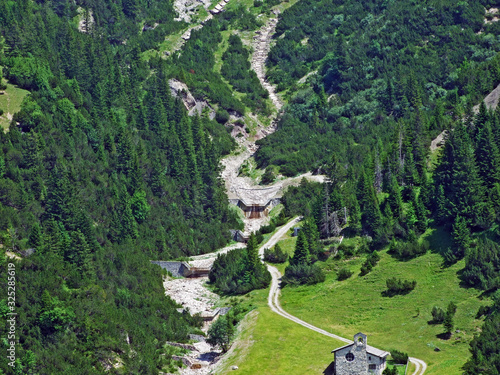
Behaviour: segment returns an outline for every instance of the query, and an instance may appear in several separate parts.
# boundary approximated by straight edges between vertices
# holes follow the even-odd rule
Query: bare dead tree
[[[339,236],[342,230],[342,228],[339,222],[339,218],[338,217],[337,212],[333,212],[332,215],[332,231],[334,235],[335,236]]]

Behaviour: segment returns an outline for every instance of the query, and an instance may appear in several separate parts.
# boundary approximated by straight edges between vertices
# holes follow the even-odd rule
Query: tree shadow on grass
[[[453,241],[449,231],[447,231],[445,227],[439,226],[441,227],[435,227],[430,235],[425,238],[429,241],[429,244],[431,252],[441,255],[443,261],[442,268],[447,268],[456,263],[454,262],[447,261],[446,254],[449,250],[453,248]]]
[[[427,322],[428,325],[438,325],[443,323],[443,321],[437,321],[433,319],[429,320]]]
[[[387,290],[382,291],[381,294],[383,297],[387,297],[391,298],[398,295],[406,295],[410,293],[413,289],[412,290],[398,291],[397,292],[393,291],[387,289]]]
[[[451,333],[449,332],[442,332],[444,333],[437,334],[436,337],[443,340],[449,340],[451,337]]]

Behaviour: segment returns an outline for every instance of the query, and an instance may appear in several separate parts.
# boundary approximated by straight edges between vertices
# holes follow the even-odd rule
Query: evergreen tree
[[[395,218],[401,219],[403,215],[403,203],[402,199],[401,190],[397,182],[396,176],[393,173],[390,178],[389,186],[388,187],[388,191],[389,195],[387,199],[389,203],[391,209],[394,214]]]
[[[491,127],[489,122],[486,122],[478,131],[477,139],[476,158],[479,171],[479,175],[487,188],[489,189],[496,183],[500,182],[500,153],[492,132]]]
[[[310,250],[317,247],[319,245],[319,241],[320,237],[319,234],[318,229],[315,222],[310,218],[309,218],[305,221],[301,231],[303,231],[307,240],[307,242],[309,245]]]
[[[40,226],[37,221],[31,229],[28,242],[29,246],[33,247],[36,250],[41,250],[41,249],[43,245],[43,238]]]
[[[252,232],[247,243],[247,247],[246,248],[250,269],[253,269],[254,273],[259,266],[261,264],[258,252],[259,248],[255,233]]]
[[[363,227],[373,234],[377,233],[380,228],[381,224],[381,214],[380,209],[373,185],[367,177],[364,170],[360,177],[358,184],[359,197],[360,203],[362,210],[362,219]]]
[[[309,244],[305,232],[302,230],[300,230],[298,236],[293,257],[290,260],[290,265],[308,265],[310,262]]]
[[[467,219],[461,216],[457,216],[455,222],[453,226],[453,238],[455,245],[457,248],[457,255],[459,258],[463,257],[470,244],[470,231],[468,227],[468,223]]]
[[[446,333],[450,335],[453,330],[454,326],[453,317],[451,314],[446,314],[443,323],[443,325]]]
[[[447,208],[447,202],[448,202],[444,194],[444,190],[443,185],[438,185],[437,187],[437,191],[435,199],[436,206],[435,207],[435,212],[436,220],[438,224],[442,224],[449,216],[450,215]]]
[[[450,207],[449,214],[455,217],[459,215],[469,219],[474,223],[477,223],[480,210],[479,205],[484,199],[484,192],[481,181],[479,177],[475,158],[470,140],[465,130],[465,126],[459,124],[455,128],[446,144],[442,161],[436,173],[436,182],[437,186],[442,185],[447,202],[446,206]]]
[[[427,217],[425,208],[418,195],[416,189],[412,189],[412,202],[415,209],[416,216],[418,221],[416,225],[418,229],[422,232],[426,231],[427,225]]]
[[[481,101],[480,105],[479,106],[479,110],[474,121],[473,127],[474,133],[474,135],[476,135],[482,130],[489,119],[489,116],[487,108],[484,101]]]

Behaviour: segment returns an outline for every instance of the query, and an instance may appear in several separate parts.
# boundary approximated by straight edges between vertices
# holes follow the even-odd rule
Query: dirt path
[[[341,341],[347,343],[352,343],[352,340],[347,339],[324,330],[306,322],[286,312],[281,306],[279,300],[280,289],[279,286],[279,281],[282,275],[276,267],[267,264],[267,267],[272,276],[272,280],[268,300],[268,304],[271,310],[285,318],[303,326],[309,329],[324,335]],[[259,249],[259,253],[262,257],[265,248],[273,247],[285,233],[302,218],[297,217],[293,219],[277,232]],[[411,375],[423,375],[428,365],[423,361],[419,359],[411,357],[410,356],[409,361],[415,364],[416,368],[415,372]]]
[[[278,22],[278,17],[273,17],[266,22],[266,23],[256,34],[253,45],[254,51],[251,61],[251,68],[255,71],[262,86],[269,92],[269,96],[278,111],[282,108],[283,104],[277,95],[274,86],[269,83],[266,78],[265,63],[271,47],[272,36],[274,35],[276,26]]]

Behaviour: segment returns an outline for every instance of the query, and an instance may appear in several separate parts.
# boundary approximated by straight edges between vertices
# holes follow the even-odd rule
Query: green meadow
[[[464,267],[464,260],[448,268],[442,268],[442,257],[438,254],[430,253],[406,262],[400,262],[382,250],[380,263],[368,274],[360,278],[359,269],[365,257],[343,261],[339,260],[327,262],[326,267],[328,273],[325,283],[312,286],[286,288],[282,291],[281,304],[285,310],[316,326],[348,338],[360,331],[368,335],[369,344],[386,350],[396,349],[423,360],[429,365],[426,374],[458,374],[469,356],[469,342],[480,330],[483,321],[474,318],[480,306],[490,302],[486,299],[481,299],[479,290],[462,288],[457,274]],[[439,337],[444,332],[443,325],[430,325],[432,307],[437,306],[445,309],[451,300],[458,306],[454,321],[456,330],[448,341]],[[386,288],[386,280],[391,277],[416,280],[417,284],[416,289],[405,295],[399,295],[392,297],[385,297],[381,294]],[[343,265],[355,272],[351,278],[340,282],[336,280],[335,269]]]
[[[244,318],[240,324],[241,328],[236,342],[224,362],[218,370],[217,374],[233,373],[232,366],[239,366],[237,374],[244,375],[268,374],[279,375],[293,375],[321,374],[333,360],[333,355],[331,351],[337,347],[344,345],[344,343],[317,333],[301,326],[272,312],[267,305],[268,289],[251,292],[250,301],[258,307]]]
[[[330,259],[322,264],[327,276],[325,283],[310,286],[290,287],[283,288],[280,303],[286,311],[308,322],[333,333],[349,338],[359,331],[367,334],[370,345],[390,351],[396,349],[423,360],[429,365],[426,374],[458,375],[469,356],[469,342],[480,330],[482,319],[474,319],[479,307],[491,303],[478,290],[462,287],[458,276],[464,265],[463,260],[448,268],[442,266],[442,257],[434,251],[408,261],[398,261],[382,249],[380,261],[369,274],[360,277],[358,272],[367,255],[346,259]],[[313,332],[270,311],[267,305],[268,289],[251,292],[244,300],[258,307],[244,319],[234,350],[217,373],[223,374],[231,370],[231,366],[237,365],[241,374],[320,374],[333,359],[330,351],[343,343]],[[458,306],[454,321],[454,332],[449,340],[442,338],[443,325],[430,325],[432,307],[437,306],[445,309],[451,300]],[[385,297],[381,294],[386,288],[386,279],[391,277],[416,280],[417,287],[409,294]],[[448,241],[438,229],[427,233],[433,249],[447,248]],[[296,240],[289,232],[280,242],[282,249],[292,255]],[[355,273],[347,280],[337,281],[336,271],[343,266],[348,268]],[[354,244],[360,242],[356,238],[347,239],[347,243]],[[406,372],[411,374],[415,367],[410,363]],[[275,265],[283,273],[286,264]],[[404,373],[404,368],[399,368],[400,373]]]
[[[0,109],[5,112],[0,116],[0,126],[6,131],[8,130],[11,120],[9,117],[16,113],[20,110],[22,102],[25,96],[30,92],[8,83],[6,90],[0,92],[4,92],[0,96]]]

